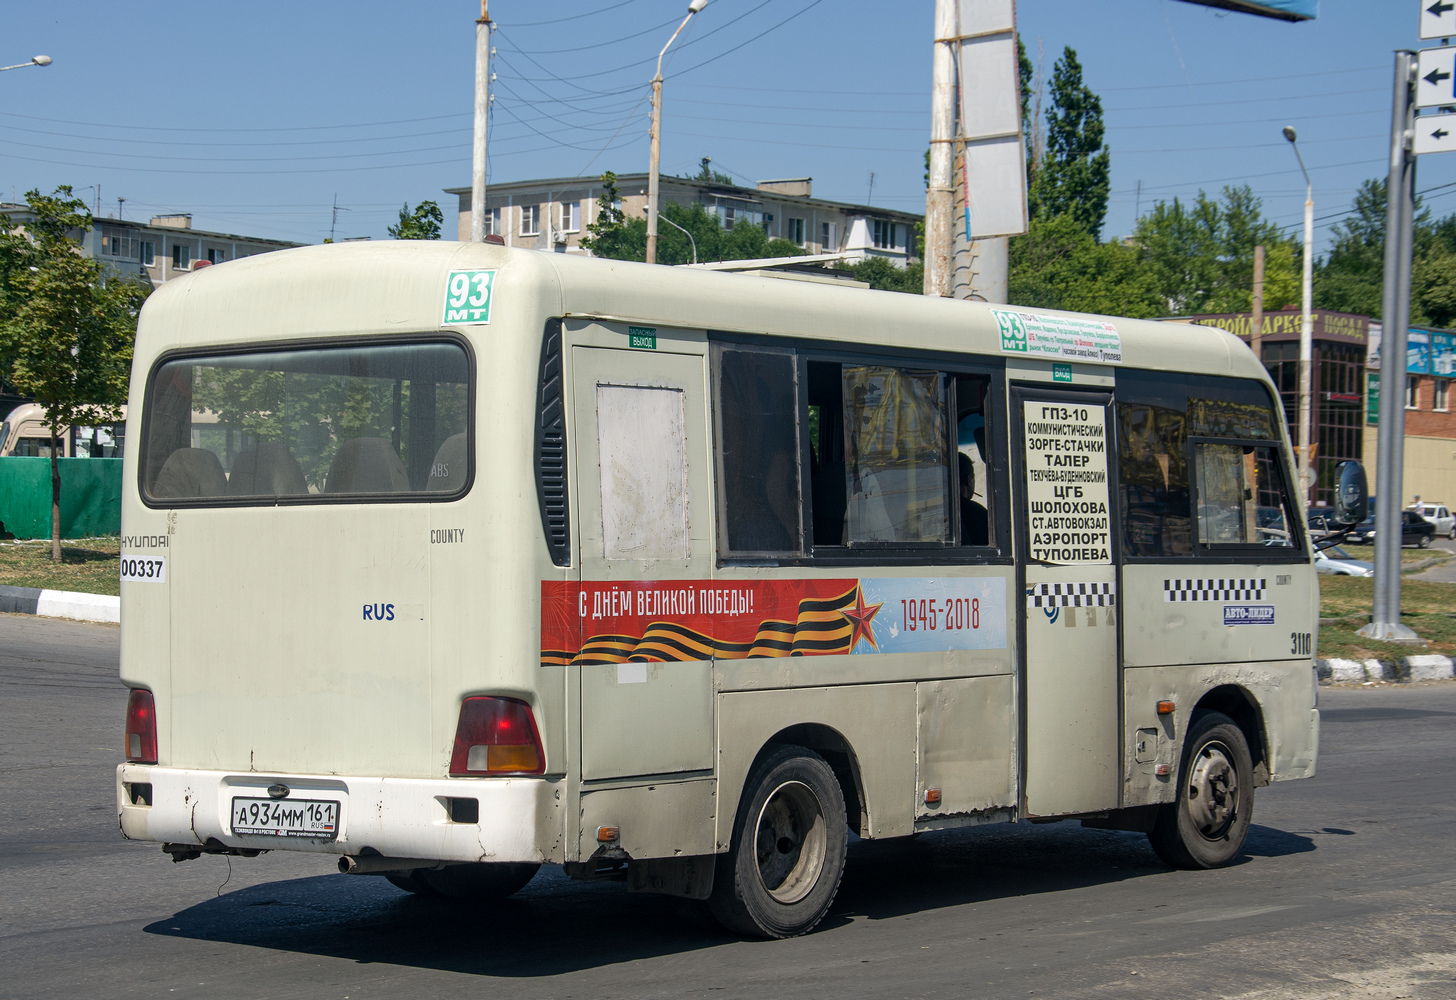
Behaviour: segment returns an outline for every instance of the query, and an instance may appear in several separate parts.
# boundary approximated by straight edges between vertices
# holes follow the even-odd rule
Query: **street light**
[[[18,64],[8,66],[0,67],[0,71],[10,70],[32,66],[47,66],[52,63],[52,59],[47,55],[35,55],[30,61]]]
[[[695,239],[691,232],[674,222],[669,218],[662,216],[661,221],[665,222],[686,235],[690,241],[692,249],[692,263],[697,265],[698,261]]]
[[[1312,184],[1298,149],[1296,130],[1286,125],[1282,130],[1284,136],[1291,145],[1306,181],[1307,192],[1304,210],[1304,246],[1302,296],[1302,320],[1300,342],[1299,371],[1299,469],[1300,488],[1304,503],[1308,506],[1313,479],[1310,456],[1311,438],[1311,416],[1310,412],[1312,349],[1312,264],[1313,218]]]
[[[652,80],[652,104],[650,138],[650,158],[646,248],[645,259],[647,263],[656,263],[659,175],[660,128],[662,78],[661,71],[663,56],[692,17],[706,6],[708,0],[691,0],[688,7],[688,13],[659,54],[655,76]]]

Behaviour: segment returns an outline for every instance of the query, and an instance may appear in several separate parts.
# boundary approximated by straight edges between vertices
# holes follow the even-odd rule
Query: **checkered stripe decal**
[[[1116,595],[1113,583],[1046,583],[1033,585],[1027,590],[1027,608],[1076,607],[1111,607],[1116,605]]]
[[[1267,583],[1266,579],[1164,579],[1164,602],[1231,602],[1264,600],[1264,594]]]

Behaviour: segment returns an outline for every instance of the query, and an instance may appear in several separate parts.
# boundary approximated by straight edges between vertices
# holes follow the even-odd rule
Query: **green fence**
[[[61,458],[59,462],[61,482],[61,534],[64,539],[116,535],[120,534],[120,504],[123,460],[119,458]],[[18,539],[50,538],[51,512],[51,461],[48,457],[0,457],[0,524]]]

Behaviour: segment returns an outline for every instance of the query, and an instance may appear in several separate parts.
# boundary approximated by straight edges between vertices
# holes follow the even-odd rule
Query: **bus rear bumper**
[[[254,850],[288,850],[328,854],[380,854],[391,857],[461,862],[540,862],[561,860],[560,783],[546,778],[428,779],[237,773],[122,763],[117,769],[117,807],[121,833],[130,840]],[[338,802],[337,836],[332,839],[233,833],[231,813],[234,798],[270,799],[268,787],[280,784],[288,786],[287,802]],[[476,822],[453,822],[451,802],[475,799]],[[468,817],[470,809],[455,808],[454,815]]]

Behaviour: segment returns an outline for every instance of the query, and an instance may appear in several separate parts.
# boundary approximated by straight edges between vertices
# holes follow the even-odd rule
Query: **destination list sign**
[[[1069,361],[1082,361],[1104,363],[1122,363],[1122,348],[1119,331],[1111,322],[1080,317],[1061,316],[992,309],[992,314],[998,324],[1003,352]]]
[[[1066,565],[1110,563],[1109,495],[1107,473],[1105,410],[1099,406],[1081,406],[1028,401],[1024,402],[1024,429],[1027,477],[1028,527],[1031,559],[1047,563]]]

